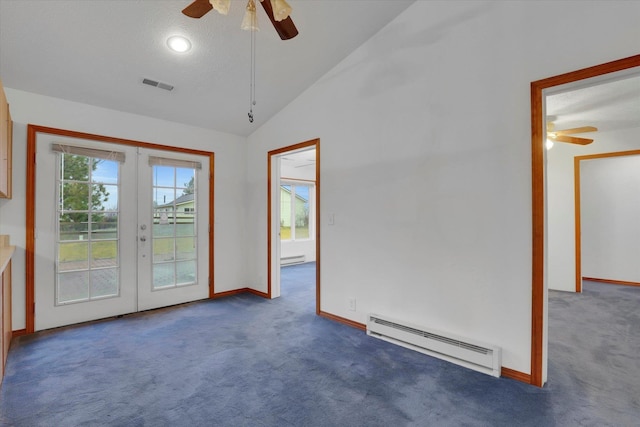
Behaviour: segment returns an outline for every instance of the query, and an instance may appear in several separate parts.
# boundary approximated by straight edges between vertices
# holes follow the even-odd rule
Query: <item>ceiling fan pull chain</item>
[[[251,59],[250,82],[250,107],[248,115],[249,121],[251,124],[254,121],[253,108],[256,104],[255,97],[255,91],[256,59],[255,61],[256,53],[256,34],[257,22],[253,23],[251,31]],[[257,16],[254,13],[253,18],[256,21],[257,21]]]

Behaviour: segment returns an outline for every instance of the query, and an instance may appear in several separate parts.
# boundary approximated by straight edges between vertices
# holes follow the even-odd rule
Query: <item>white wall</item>
[[[581,161],[581,200],[582,276],[586,277],[640,283],[640,264],[637,259],[640,251],[640,180],[640,155]]]
[[[215,152],[215,234],[214,247],[215,287],[218,292],[246,287],[248,279],[244,268],[246,248],[245,211],[246,139],[242,137],[87,105],[6,88],[6,92],[14,122],[13,180],[14,184],[13,199],[0,201],[0,234],[9,234],[17,249],[13,264],[13,329],[25,328],[25,203],[26,123],[160,144],[185,147]]]
[[[530,82],[638,53],[640,2],[591,2],[583,8],[569,2],[417,2],[248,138],[248,209],[250,280],[252,287],[266,292],[266,154],[269,150],[318,137],[321,141],[321,310],[363,323],[368,312],[375,312],[503,346],[503,365],[522,372],[530,373],[531,311],[531,199]],[[348,310],[348,298],[357,298],[357,312]],[[327,225],[328,214],[335,213],[335,226]]]
[[[575,205],[574,192],[575,188],[574,171],[574,157],[595,154],[640,149],[640,128],[605,132],[600,131],[594,134],[594,143],[586,146],[581,146],[570,144],[556,143],[551,150],[547,151],[547,196],[548,234],[547,238],[548,250],[548,285],[549,289],[575,292],[576,275],[575,262]],[[588,276],[584,270],[586,263],[582,258],[583,276],[599,278],[596,276]]]

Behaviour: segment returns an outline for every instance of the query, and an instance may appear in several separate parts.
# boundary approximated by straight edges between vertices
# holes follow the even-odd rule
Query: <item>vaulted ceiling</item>
[[[0,75],[6,87],[240,135],[248,135],[294,99],[349,54],[409,6],[415,0],[288,0],[293,9],[291,16],[300,33],[293,40],[281,41],[261,7],[257,6],[260,29],[256,37],[256,105],[254,109],[255,123],[249,123],[250,33],[239,29],[246,5],[246,0],[233,0],[228,16],[211,11],[199,20],[187,17],[180,12],[193,0],[169,1],[147,0],[0,0]],[[166,41],[172,34],[189,37],[193,47],[188,53],[178,54],[167,49]],[[142,84],[144,77],[175,87],[169,91]]]

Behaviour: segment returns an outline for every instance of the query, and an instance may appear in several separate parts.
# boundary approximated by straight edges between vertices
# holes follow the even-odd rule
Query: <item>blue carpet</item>
[[[239,295],[213,301],[205,301],[33,334],[13,340],[0,401],[0,424],[4,426],[464,426],[512,426],[639,425],[638,393],[633,398],[613,384],[589,384],[555,362],[550,367],[551,382],[543,390],[508,379],[497,379],[372,338],[361,331],[315,316],[314,264],[284,267],[282,277],[282,298],[269,301],[253,295]],[[625,372],[629,382],[634,381],[637,388],[638,372]],[[557,311],[555,293],[550,297],[551,313]],[[631,358],[637,366],[638,351]],[[632,337],[637,342],[637,328]]]

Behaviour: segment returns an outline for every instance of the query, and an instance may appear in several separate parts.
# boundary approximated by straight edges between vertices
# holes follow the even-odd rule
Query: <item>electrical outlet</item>
[[[349,310],[352,311],[356,311],[356,299],[354,298],[349,298]]]

